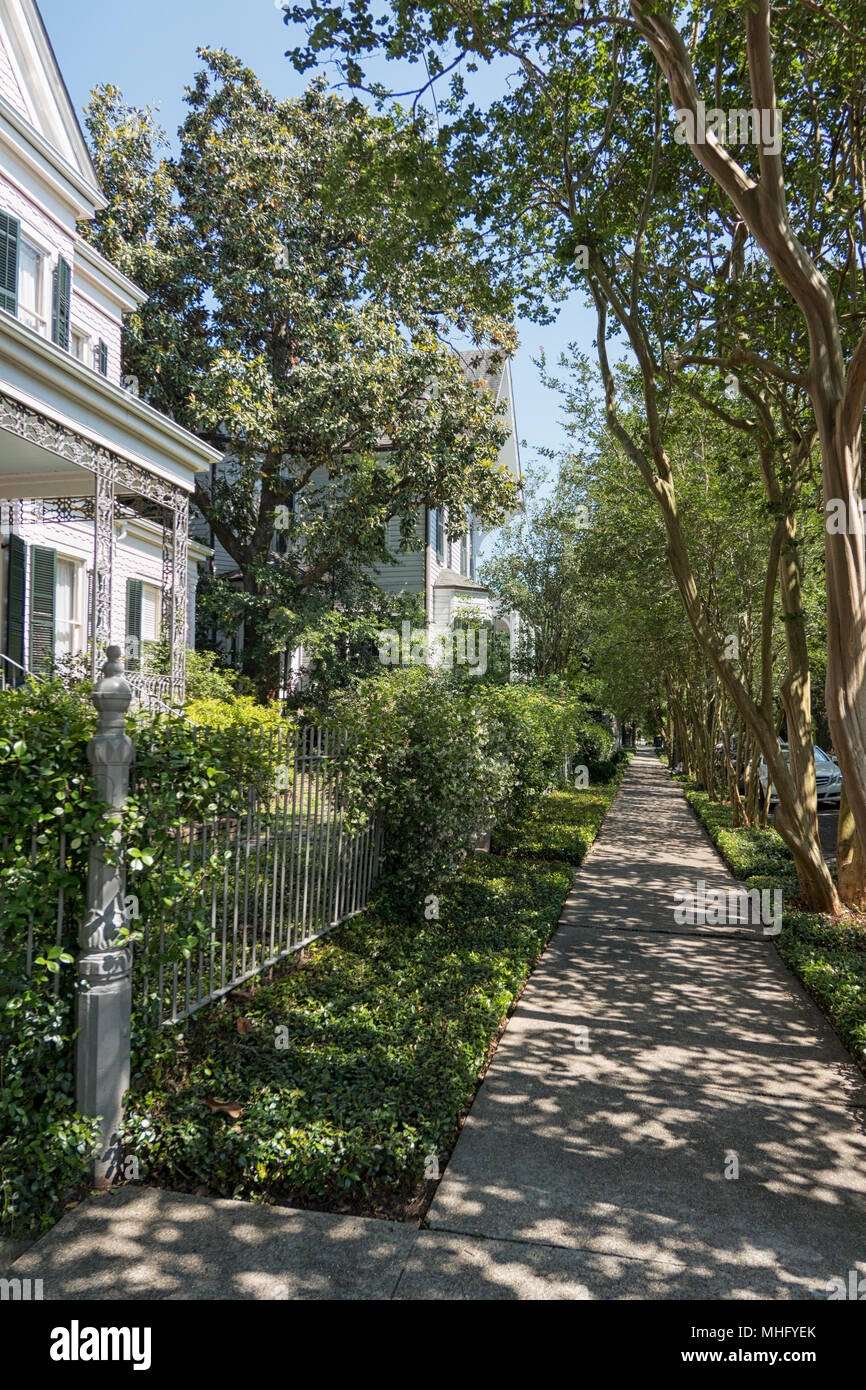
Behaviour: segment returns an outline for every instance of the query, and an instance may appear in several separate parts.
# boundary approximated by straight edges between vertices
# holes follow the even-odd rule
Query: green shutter
[[[54,297],[52,327],[52,338],[55,344],[68,351],[70,342],[71,291],[71,268],[64,259],[60,257],[54,275]]]
[[[7,597],[6,655],[19,666],[23,667],[25,663],[25,603],[26,581],[26,544],[18,535],[11,535],[9,539],[9,559]]]
[[[138,671],[141,652],[142,581],[137,579],[128,579],[127,584],[126,625],[126,649],[125,654],[127,670]]]
[[[54,660],[55,623],[55,592],[56,552],[49,548],[33,546],[31,552],[30,650],[30,667],[36,674],[50,670]]]
[[[108,373],[108,347],[106,343],[100,339],[98,345],[98,370],[103,376],[107,377]]]
[[[20,226],[18,220],[0,211],[0,307],[13,315],[17,315],[17,299]]]

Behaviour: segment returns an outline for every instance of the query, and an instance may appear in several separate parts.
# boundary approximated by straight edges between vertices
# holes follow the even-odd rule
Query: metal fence
[[[186,900],[159,918],[147,912],[135,970],[148,1021],[157,1025],[179,1022],[310,943],[365,908],[379,866],[380,832],[372,821],[359,829],[348,826],[341,788],[341,755],[346,746],[346,735],[314,727],[259,736],[262,765],[268,767],[268,778],[237,789],[231,805],[212,820],[178,824],[173,831],[175,866],[184,869],[190,888]],[[200,944],[183,959],[176,959],[175,944],[194,932]],[[146,794],[147,772],[134,775],[135,791]],[[205,760],[207,731],[198,731]]]

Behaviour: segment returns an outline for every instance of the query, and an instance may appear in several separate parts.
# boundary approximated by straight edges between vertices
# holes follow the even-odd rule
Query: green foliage
[[[240,679],[238,673],[223,662],[217,652],[206,650],[197,651],[188,649],[185,653],[186,701],[205,700],[232,700],[239,692]],[[170,674],[170,646],[168,636],[163,636],[151,644],[145,658],[145,671],[155,674]]]
[[[291,975],[275,1005],[313,1028],[287,1072],[274,1052],[260,1054],[249,1107],[254,1129],[234,1131],[179,1096],[166,1103],[166,1128],[155,1128],[149,1161],[167,1175],[182,1148],[190,1171],[201,1167],[217,1190],[270,1193],[281,1185],[320,1195],[412,1179],[430,1145],[446,1146],[457,1116],[470,1096],[490,1038],[554,922],[570,876],[561,870],[479,858],[448,888],[441,885],[492,819],[526,811],[561,774],[564,753],[603,747],[604,738],[577,701],[559,700],[526,686],[459,688],[423,667],[373,676],[336,704],[349,738],[345,783],[357,818],[377,811],[386,822],[386,887],[378,919],[344,928],[338,948],[322,947],[314,959],[339,963],[335,981],[324,964],[319,985],[306,970]],[[85,691],[54,683],[0,694],[0,749],[5,765],[0,797],[4,907],[0,962],[3,1095],[0,1101],[0,1163],[4,1220],[18,1226],[50,1221],[82,1176],[94,1128],[75,1113],[72,1068],[74,1025],[73,954],[83,909],[87,845],[110,827],[90,783],[84,748],[96,721]],[[158,951],[169,966],[192,958],[211,938],[210,888],[232,868],[199,832],[216,821],[241,814],[251,788],[268,804],[278,761],[286,764],[295,723],[245,697],[193,700],[184,715],[136,715],[129,721],[137,755],[125,824],[126,886],[138,909],[130,924],[135,974],[134,1057],[155,1044],[142,1010],[155,998]],[[528,826],[511,846],[515,856],[535,848],[573,862],[597,826],[604,790],[597,787],[556,797],[556,814],[544,836]],[[235,1092],[234,1062],[223,1064],[220,1056],[190,1060],[194,1078],[222,1100]],[[332,988],[335,1009],[348,1011],[329,1049],[317,1045],[327,1026]],[[437,923],[423,921],[423,898],[436,890],[446,903]],[[55,946],[55,912],[60,889],[64,896],[64,933]],[[134,1152],[146,1156],[145,1135],[133,1112]],[[25,969],[31,918],[35,948],[32,974]],[[200,1023],[195,1028],[219,1039],[221,1022]],[[409,1060],[436,1037],[413,1076]],[[177,856],[177,828],[182,827],[191,851]],[[319,992],[315,1006],[303,994],[306,979]],[[61,821],[67,836],[64,862],[58,856]],[[393,911],[400,899],[410,906],[401,919]],[[36,858],[30,863],[30,828],[35,832]],[[174,1050],[177,1034],[156,1048]]]
[[[72,967],[83,903],[87,847],[103,826],[104,808],[94,795],[84,754],[86,741],[95,726],[95,712],[79,690],[70,692],[57,681],[0,692],[0,847],[0,1124],[0,1221],[14,1229],[49,1224],[57,1205],[80,1180],[85,1161],[93,1150],[93,1126],[75,1114],[71,1058],[75,1027]],[[57,905],[63,899],[63,929],[57,938]]]
[[[345,790],[355,818],[378,814],[384,829],[383,892],[394,894],[405,904],[414,902],[419,912],[424,898],[456,867],[490,825],[520,812],[532,798],[562,779],[564,756],[579,746],[584,716],[577,702],[560,703],[530,687],[456,684],[423,666],[392,671],[370,679],[334,707],[334,720],[349,733],[345,762]]]
[[[575,868],[580,866],[599,829],[628,765],[626,754],[620,760],[598,765],[599,772],[606,772],[608,776],[592,777],[587,788],[579,792],[569,789],[553,792],[521,817],[496,830],[493,836],[492,849],[494,853],[534,859],[562,861]]]
[[[866,921],[851,918],[835,921],[806,913],[786,913],[779,945],[781,955],[802,981],[832,1021],[861,1064],[866,1063]]]
[[[202,1183],[217,1194],[368,1209],[418,1186],[430,1154],[443,1158],[449,1152],[499,1026],[555,926],[572,874],[564,866],[477,854],[440,891],[438,921],[368,915],[348,922],[324,943],[313,947],[303,965],[263,990],[241,1012],[253,1024],[248,1036],[238,1036],[238,1005],[194,1019],[184,1031],[171,1034],[134,1085],[126,1138],[148,1179],[188,1185]],[[581,830],[591,839],[611,788],[557,794],[555,820],[567,821],[572,846]],[[207,1109],[211,1098],[238,1104],[242,1112],[236,1123]],[[280,1029],[285,1029],[286,1048],[275,1045]]]
[[[423,123],[398,112],[383,117],[314,83],[300,99],[278,101],[241,62],[221,50],[201,50],[202,67],[188,88],[177,160],[164,160],[150,114],[125,108],[115,88],[96,91],[87,115],[95,159],[109,203],[87,234],[150,293],[131,321],[123,366],[139,377],[153,404],[221,447],[232,459],[213,479],[198,478],[195,502],[234,562],[241,584],[215,580],[208,587],[211,606],[222,604],[226,633],[244,622],[244,667],[262,692],[273,690],[277,654],[295,646],[314,609],[352,586],[360,569],[387,560],[386,523],[398,520],[399,549],[418,547],[417,516],[424,503],[472,512],[489,525],[514,503],[517,486],[499,457],[506,430],[503,411],[481,378],[513,345],[508,294],[493,290],[485,256],[468,252],[447,169]],[[451,335],[471,345],[463,360],[446,343]]]
[[[113,828],[94,791],[86,758],[86,742],[95,730],[95,712],[86,686],[52,681],[0,693],[0,905],[3,909],[0,947],[0,1218],[12,1227],[48,1225],[82,1177],[96,1128],[75,1112],[73,1066],[75,1026],[74,956],[84,908],[88,846]],[[210,916],[199,908],[202,885],[226,870],[221,858],[210,853],[194,866],[177,862],[175,832],[179,825],[205,825],[236,806],[252,786],[265,793],[273,780],[280,745],[284,751],[292,726],[246,697],[194,702],[189,717],[139,714],[129,721],[137,747],[133,786],[125,819],[128,893],[138,901],[138,919],[154,928],[167,922],[167,959],[181,961],[197,950],[210,931]],[[149,956],[135,935],[135,918],[130,935],[136,943],[136,1005]],[[62,933],[57,941],[57,908],[63,900]],[[151,953],[158,943],[158,932],[152,933]]]

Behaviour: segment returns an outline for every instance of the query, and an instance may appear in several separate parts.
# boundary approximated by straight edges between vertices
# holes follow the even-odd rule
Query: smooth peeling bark
[[[837,833],[837,874],[840,896],[847,906],[857,909],[866,908],[866,861],[843,786],[839,814]]]
[[[691,152],[733,204],[800,309],[810,342],[810,365],[804,383],[810,394],[821,447],[825,502],[840,499],[846,504],[848,531],[825,536],[828,623],[826,705],[830,727],[860,842],[866,845],[866,562],[860,506],[861,484],[860,443],[866,396],[866,332],[861,336],[846,369],[835,302],[828,283],[794,233],[787,208],[782,157],[767,146],[759,146],[760,181],[756,183],[710,133],[704,141],[690,144]],[[629,0],[632,16],[667,82],[674,108],[697,114],[698,96],[692,63],[683,38],[667,14],[651,12],[643,0]],[[752,105],[778,119],[770,28],[770,0],[756,0],[743,8]]]
[[[641,370],[647,414],[647,450],[633,439],[620,421],[616,407],[615,384],[606,348],[607,300],[604,287],[591,278],[590,285],[596,305],[598,321],[596,348],[605,391],[605,413],[610,433],[637,468],[659,508],[667,536],[667,561],[698,645],[760,747],[779,800],[777,827],[794,858],[798,879],[806,905],[813,911],[837,915],[840,910],[839,897],[826,863],[816,827],[798,796],[798,791],[782,752],[773,726],[745,688],[726,656],[720,638],[713,632],[697,588],[679,518],[673,476],[668,457],[661,441],[661,425],[651,358],[643,332],[632,316],[619,317],[628,334]]]

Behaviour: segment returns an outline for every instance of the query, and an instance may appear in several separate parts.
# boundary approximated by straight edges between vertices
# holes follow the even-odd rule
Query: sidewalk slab
[[[43,1279],[45,1300],[385,1300],[391,1297],[418,1230],[414,1226],[349,1216],[334,1215],[213,1198],[202,1198],[146,1187],[129,1187],[91,1197],[67,1215],[10,1269],[11,1275]]]
[[[632,1259],[545,1244],[485,1239],[422,1230],[410,1254],[395,1295],[396,1300],[560,1300],[588,1301],[605,1300],[786,1300],[828,1297],[825,1287],[815,1278],[793,1277],[771,1266],[740,1269],[696,1261],[690,1267],[679,1263]]]
[[[606,818],[602,831],[589,851],[580,879],[563,907],[562,922],[569,925],[614,927],[621,932],[632,931],[767,940],[764,924],[712,924],[676,923],[677,891],[695,895],[700,880],[706,888],[727,893],[743,887],[724,864],[682,794],[650,752],[638,753]]]
[[[563,1248],[653,1265],[676,1264],[718,1289],[744,1288],[759,1297],[824,1297],[829,1280],[866,1267],[866,1146],[863,1078],[820,1013],[767,941],[668,929],[673,886],[685,882],[733,883],[680,793],[651,754],[634,761],[606,824],[575,883],[572,901],[593,925],[574,926],[575,912],[568,911],[520,999],[478,1094],[427,1217],[431,1228],[443,1234]],[[669,1279],[657,1297],[688,1297]],[[578,1028],[586,1028],[585,1049],[575,1045]],[[733,1154],[740,1176],[727,1178]]]
[[[793,980],[774,948],[749,942],[723,942],[654,936],[648,937],[559,928],[537,966],[499,1047],[527,1046],[547,1033],[579,1026],[624,1031],[670,1043],[699,1041],[784,1059],[813,1059],[852,1067],[851,1058],[804,990]]]

